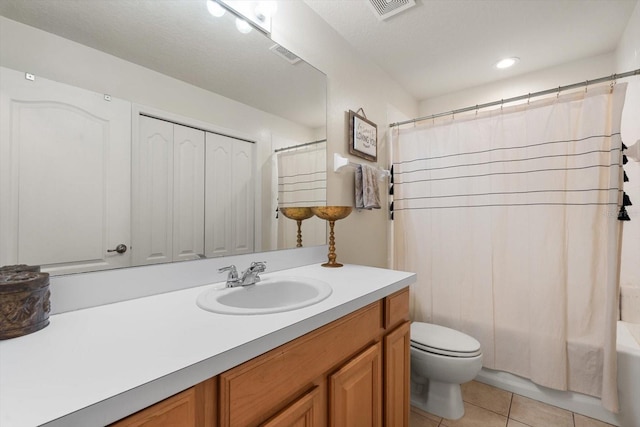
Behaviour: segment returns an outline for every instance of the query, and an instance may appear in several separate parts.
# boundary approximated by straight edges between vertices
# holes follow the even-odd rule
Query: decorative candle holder
[[[302,234],[301,229],[302,221],[311,217],[314,215],[310,207],[283,207],[278,210],[284,215],[284,216],[297,222],[297,243],[296,247],[302,247]]]
[[[329,245],[328,262],[321,265],[324,267],[341,267],[344,265],[336,262],[335,244],[334,227],[335,221],[345,218],[351,213],[353,208],[350,206],[320,206],[311,208],[313,214],[322,219],[329,221],[330,231]]]

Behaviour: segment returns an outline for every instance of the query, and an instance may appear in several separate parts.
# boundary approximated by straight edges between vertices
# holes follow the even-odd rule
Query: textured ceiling
[[[614,51],[637,0],[416,0],[416,6],[384,21],[379,21],[365,0],[303,0],[361,53],[375,62],[406,90],[419,100],[580,59]],[[522,60],[510,70],[497,70],[493,66],[500,58],[517,55]]]

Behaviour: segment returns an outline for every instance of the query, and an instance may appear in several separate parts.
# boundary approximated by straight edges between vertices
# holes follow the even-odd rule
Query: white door
[[[26,80],[24,73],[4,68],[0,68],[0,239],[0,265],[23,263],[42,266],[43,271],[58,274],[130,266],[130,252],[107,252],[121,244],[130,245],[130,177],[131,103],[117,99],[106,100],[104,95],[52,81],[36,76],[35,81]]]
[[[205,252],[207,257],[213,257],[227,255],[249,253],[254,252],[255,231],[254,220],[255,216],[254,207],[255,201],[254,178],[254,144],[225,136],[207,132],[206,137],[205,227]]]
[[[204,131],[180,125],[174,125],[174,180],[173,203],[174,220],[173,229],[173,261],[198,259],[200,255],[204,255],[204,221],[205,209],[204,205],[205,169],[205,135]]]
[[[234,254],[252,253],[254,250],[254,219],[255,215],[254,208],[255,201],[254,180],[254,162],[253,157],[254,144],[239,140],[234,140],[232,144],[233,150],[233,172],[232,176],[233,182],[232,186],[234,230],[234,239],[233,250]]]
[[[138,136],[134,138],[133,151],[133,200],[132,219],[133,237],[132,242],[133,262],[137,265],[171,262],[173,258],[173,174],[174,164],[173,123],[144,116],[138,116]]]
[[[233,254],[232,246],[233,242],[232,235],[232,181],[231,177],[232,165],[232,139],[224,136],[206,132],[206,171],[205,194],[205,256],[210,257],[216,257]]]

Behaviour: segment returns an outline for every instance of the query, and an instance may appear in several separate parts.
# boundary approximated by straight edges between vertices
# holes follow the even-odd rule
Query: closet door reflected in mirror
[[[205,160],[204,131],[145,116],[139,116],[139,136],[133,140],[133,183],[132,216],[133,237],[132,246],[134,265],[140,265],[192,259],[197,259],[204,254],[204,184]]]

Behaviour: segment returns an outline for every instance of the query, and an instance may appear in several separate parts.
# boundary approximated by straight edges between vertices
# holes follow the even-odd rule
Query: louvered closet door
[[[104,95],[52,81],[36,76],[35,81],[26,80],[24,73],[0,67],[0,201],[0,265],[25,263],[42,266],[43,270],[57,274],[130,266],[130,250],[122,254],[106,251],[120,244],[130,245],[131,103],[117,99],[105,100]]]

